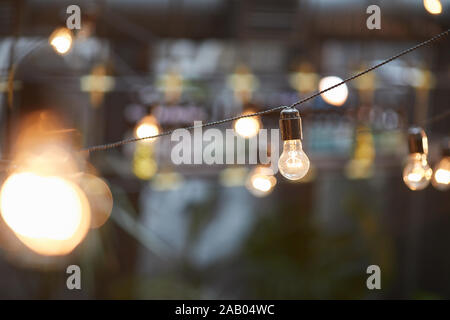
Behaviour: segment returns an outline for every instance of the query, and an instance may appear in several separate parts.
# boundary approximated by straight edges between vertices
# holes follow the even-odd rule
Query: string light
[[[408,136],[409,156],[403,171],[403,179],[406,185],[412,190],[421,190],[427,187],[430,182],[432,174],[432,169],[429,167],[427,159],[428,149],[428,141],[425,132],[419,127],[411,127],[408,131]]]
[[[404,50],[378,63],[347,78],[336,84],[319,91],[291,104],[290,107],[295,107],[333,90],[336,88],[340,87],[347,83],[371,72],[409,53],[426,46],[446,36],[450,33],[450,28],[414,46]],[[142,140],[152,139],[172,134],[177,129],[172,129],[155,135],[139,138],[126,139],[115,142],[98,145],[85,148],[83,151],[91,152],[116,148],[126,144],[133,143]],[[182,128],[187,130],[191,130],[198,128],[208,127],[234,121],[242,118],[265,115],[286,108],[286,106],[279,106],[246,115],[241,115],[202,124],[203,125],[195,125]]]
[[[159,134],[160,131],[158,123],[155,117],[151,115],[146,116],[140,120],[136,127],[134,132],[136,138],[141,139]],[[145,141],[152,142],[155,140],[154,138],[152,139],[145,139]]]
[[[99,210],[105,217],[92,226],[98,226],[104,223],[111,212],[112,198],[109,188],[101,180],[86,176],[85,181],[78,183],[68,175],[67,163],[72,161],[72,157],[51,152],[55,157],[55,161],[40,149],[41,154],[27,159],[26,166],[8,176],[0,189],[0,208],[2,218],[19,240],[32,250],[43,255],[61,255],[69,253],[82,241],[91,225],[91,210],[94,206],[88,201],[98,202],[97,193],[101,199],[106,195],[106,199]],[[243,119],[247,119],[282,109],[280,116],[280,126],[283,143],[283,151],[278,163],[281,174],[291,180],[298,180],[305,176],[309,170],[310,162],[302,148],[302,131],[300,114],[294,107],[321,95],[326,102],[338,106],[344,104],[348,96],[346,83],[448,34],[450,29],[436,36],[398,54],[345,80],[335,77],[324,78],[319,85],[319,92],[294,103],[289,107],[281,106],[255,113],[248,113],[235,117],[204,124],[203,127]],[[409,133],[409,158],[403,172],[403,178],[407,186],[413,190],[420,190],[425,188],[431,180],[432,171],[427,162],[428,142],[425,134],[421,128],[410,128]],[[170,134],[173,130],[161,133],[156,119],[149,115],[141,120],[135,130],[135,138],[101,146],[89,147],[89,151],[102,150],[120,146],[124,144],[141,140],[152,141],[160,136]],[[271,192],[276,183],[276,177],[259,169],[250,175],[251,190],[257,195],[266,195]],[[56,52],[63,55],[68,53],[72,47],[73,39],[71,32],[66,28],[58,28],[50,37],[49,42]],[[160,173],[152,186],[158,190],[172,190],[181,184],[182,176],[176,172]],[[449,182],[450,163],[448,153],[437,165],[433,181],[437,188],[447,189]],[[237,80],[237,86],[242,88],[242,82],[252,89],[256,86],[253,78],[247,75],[244,79]],[[433,9],[429,12],[436,14],[443,10],[439,1],[425,1]],[[88,186],[94,179],[96,187]]]
[[[300,114],[296,108],[287,107],[280,112],[280,123],[281,137],[283,141],[283,151],[278,161],[278,166],[281,174],[289,180],[298,180],[305,176],[309,169],[310,163],[308,158],[302,148],[302,130]]]
[[[84,153],[76,152],[75,147],[79,148],[79,132],[74,129],[60,129],[61,120],[52,113],[47,111],[40,111],[30,114],[22,120],[22,124],[18,131],[17,138],[11,149],[12,163],[9,174],[2,186],[0,192],[0,206],[1,216],[5,223],[11,230],[13,235],[28,248],[40,255],[49,256],[67,255],[83,241],[90,227],[97,228],[107,221],[111,213],[113,203],[111,191],[104,180],[96,176],[96,169],[86,161]]]
[[[249,138],[253,137],[257,135],[261,127],[261,122],[259,118],[260,117],[244,117],[246,118],[241,118],[235,121],[234,124],[234,129],[238,135],[239,135],[244,138]],[[252,114],[253,112],[252,110],[248,110],[243,113],[243,115]]]
[[[450,139],[447,139],[445,145],[442,149],[442,158],[439,162],[434,169],[434,173],[432,181],[433,186],[437,189],[443,191],[447,191],[450,187]]]
[[[328,103],[335,106],[340,106],[344,104],[347,99],[348,95],[348,89],[345,83],[333,89],[328,91],[321,94],[322,98]],[[330,87],[340,83],[343,81],[341,78],[334,76],[330,76],[321,79],[319,83],[319,90],[322,91]]]
[[[49,43],[58,54],[63,55],[67,54],[70,50],[72,48],[73,38],[72,34],[70,30],[64,27],[62,27],[57,29],[50,35],[49,39]]]
[[[273,170],[269,167],[264,166],[260,165],[253,169],[250,173],[246,183],[247,188],[254,196],[258,197],[262,197],[266,196],[272,192],[275,186],[277,181],[274,175]]]
[[[426,10],[431,14],[436,15],[441,13],[442,11],[442,5],[440,1],[441,0],[424,0],[423,3]]]
[[[5,182],[2,187],[0,196],[2,217],[6,223],[21,241],[32,250],[42,255],[61,255],[68,254],[82,241],[88,230],[90,222],[90,211],[86,196],[78,186],[66,179],[55,176],[42,176],[32,172],[13,173]]]

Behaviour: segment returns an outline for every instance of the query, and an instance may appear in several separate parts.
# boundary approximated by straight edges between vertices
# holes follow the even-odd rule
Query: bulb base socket
[[[412,127],[408,129],[408,143],[409,153],[411,154],[418,153],[423,154],[427,154],[428,152],[428,147],[427,138],[425,133],[423,129],[419,127]]]
[[[302,124],[300,115],[299,111],[295,108],[287,107],[281,111],[280,116],[279,124],[281,133],[281,138],[283,141],[290,140],[294,140],[303,139],[302,130]]]

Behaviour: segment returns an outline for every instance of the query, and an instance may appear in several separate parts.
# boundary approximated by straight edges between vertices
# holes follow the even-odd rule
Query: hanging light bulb
[[[448,139],[445,145],[442,150],[442,158],[436,166],[434,170],[434,175],[432,181],[433,186],[437,189],[443,191],[447,191],[450,187],[450,139]]]
[[[428,147],[428,141],[424,131],[418,127],[413,127],[408,130],[408,139],[409,153],[408,159],[403,171],[403,179],[406,185],[412,190],[421,190],[427,187],[430,181],[432,174],[432,170],[429,166],[427,161]]]
[[[48,256],[66,255],[79,245],[86,235],[92,220],[92,212],[97,213],[100,206],[89,201],[100,201],[104,198],[103,194],[98,194],[98,183],[85,188],[86,184],[80,184],[80,177],[88,166],[83,154],[74,150],[79,150],[78,140],[79,136],[77,130],[60,128],[60,119],[49,111],[39,111],[25,117],[19,130],[11,152],[12,157],[15,167],[2,184],[0,191],[0,218],[12,232],[12,239],[17,238],[20,242],[33,251],[41,255]]]
[[[69,253],[82,241],[88,230],[90,222],[90,211],[87,198],[77,185],[66,179],[55,176],[44,176],[31,172],[20,172],[11,174],[2,186],[0,198],[2,218],[20,240],[29,248],[42,255],[64,255]]]
[[[431,14],[432,14],[436,15],[441,13],[442,11],[442,5],[440,1],[441,0],[424,0],[423,3],[426,10]]]
[[[151,115],[146,116],[140,120],[135,129],[135,137],[140,139],[151,136],[159,134],[160,131],[158,123],[155,117]],[[154,138],[150,139],[147,139],[142,141],[152,142],[156,139]]]
[[[281,111],[280,116],[280,125],[281,135],[283,142],[283,151],[278,161],[278,166],[281,174],[289,180],[298,180],[305,176],[309,169],[310,163],[308,158],[302,149],[302,130],[300,114],[296,108],[288,107]]]
[[[256,197],[263,197],[271,193],[277,181],[274,175],[273,171],[270,167],[262,166],[258,166],[251,171],[247,180],[246,185],[247,189]]]
[[[67,54],[70,50],[72,46],[73,40],[72,34],[70,30],[64,27],[62,27],[57,29],[51,34],[49,38],[49,42],[50,44],[57,53],[63,55]]]
[[[321,96],[324,100],[326,102],[332,105],[336,106],[340,106],[344,104],[347,99],[348,95],[348,89],[345,83],[333,89],[321,94]],[[330,76],[321,79],[319,83],[319,91],[322,91],[343,81],[341,78],[334,76]]]
[[[249,117],[241,118],[235,121],[234,124],[234,129],[238,135],[239,135],[244,138],[249,138],[253,137],[258,134],[259,131],[261,127],[261,123],[259,117],[254,116],[256,117]],[[247,110],[241,115],[246,115],[248,114],[255,113],[251,110]]]

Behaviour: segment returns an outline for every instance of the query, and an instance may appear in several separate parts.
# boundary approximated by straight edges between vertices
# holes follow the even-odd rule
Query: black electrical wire
[[[99,145],[88,147],[82,150],[85,152],[91,152],[112,149],[127,144],[143,140],[152,139],[172,134],[175,130],[182,129],[189,130],[213,126],[237,120],[243,118],[265,115],[288,107],[295,107],[317,97],[322,94],[335,88],[341,85],[351,81],[376,69],[398,58],[422,47],[426,46],[450,33],[450,29],[449,29],[433,37],[399,53],[383,61],[336,84],[294,103],[289,106],[280,106],[267,109],[262,111],[249,114],[244,114],[224,119],[206,123],[199,125],[195,125],[171,130],[147,137],[126,139],[115,142]]]
[[[423,126],[429,125],[430,124],[441,120],[449,116],[450,114],[450,110],[448,110],[446,111],[428,119],[424,120],[421,124]]]

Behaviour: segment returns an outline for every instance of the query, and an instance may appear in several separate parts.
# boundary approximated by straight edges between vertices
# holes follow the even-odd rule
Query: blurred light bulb
[[[159,134],[160,131],[159,126],[155,117],[151,115],[147,115],[138,123],[135,129],[135,137],[141,139],[146,137],[153,136]],[[142,141],[144,142],[152,142],[156,139],[154,138],[150,138],[152,139],[146,139]]]
[[[441,13],[442,11],[442,5],[440,1],[441,0],[424,0],[423,3],[426,10],[431,14],[432,14],[436,15]]]
[[[340,106],[344,104],[347,99],[348,95],[348,89],[345,83],[333,89],[321,94],[322,98],[328,103],[335,106]],[[319,92],[333,86],[343,81],[341,78],[334,76],[330,76],[321,79],[319,83]]]
[[[281,174],[288,179],[293,180],[297,180],[303,178],[307,173],[309,169],[310,163],[309,159],[304,152],[302,148],[302,143],[300,139],[296,140],[292,140],[284,141],[283,147],[283,151],[279,159],[278,164],[279,169]]]
[[[259,197],[263,197],[271,193],[277,181],[271,168],[267,167],[259,166],[250,172],[249,177],[246,184],[247,189],[255,196]]]
[[[427,187],[431,179],[432,174],[432,170],[429,166],[427,161],[428,147],[428,139],[423,129],[419,127],[410,127],[408,130],[408,141],[409,155],[403,171],[403,179],[406,185],[412,190],[421,190]]]
[[[430,181],[432,174],[432,170],[429,166],[426,158],[426,154],[416,153],[409,155],[406,165],[403,171],[403,179],[406,185],[412,190],[421,190],[427,187]]]
[[[49,39],[49,42],[54,49],[58,54],[64,55],[68,53],[72,46],[73,40],[72,34],[70,30],[64,27],[55,30],[51,35]]]
[[[448,190],[450,187],[450,157],[443,157],[437,165],[434,170],[434,174],[432,182],[434,187],[439,190],[444,191]]]
[[[21,172],[10,175],[3,185],[0,194],[0,202],[1,214],[5,222],[22,242],[33,251],[43,255],[62,255],[70,253],[83,239],[87,232],[90,224],[90,211],[86,196],[78,186],[66,179],[55,176],[45,176],[30,172]]]
[[[261,125],[260,121],[258,117],[244,117],[246,118],[241,118],[235,121],[234,125],[234,129],[237,133],[239,135],[244,138],[250,138],[258,134],[258,133],[260,129]],[[253,113],[253,111],[247,111],[242,114],[245,115]]]

